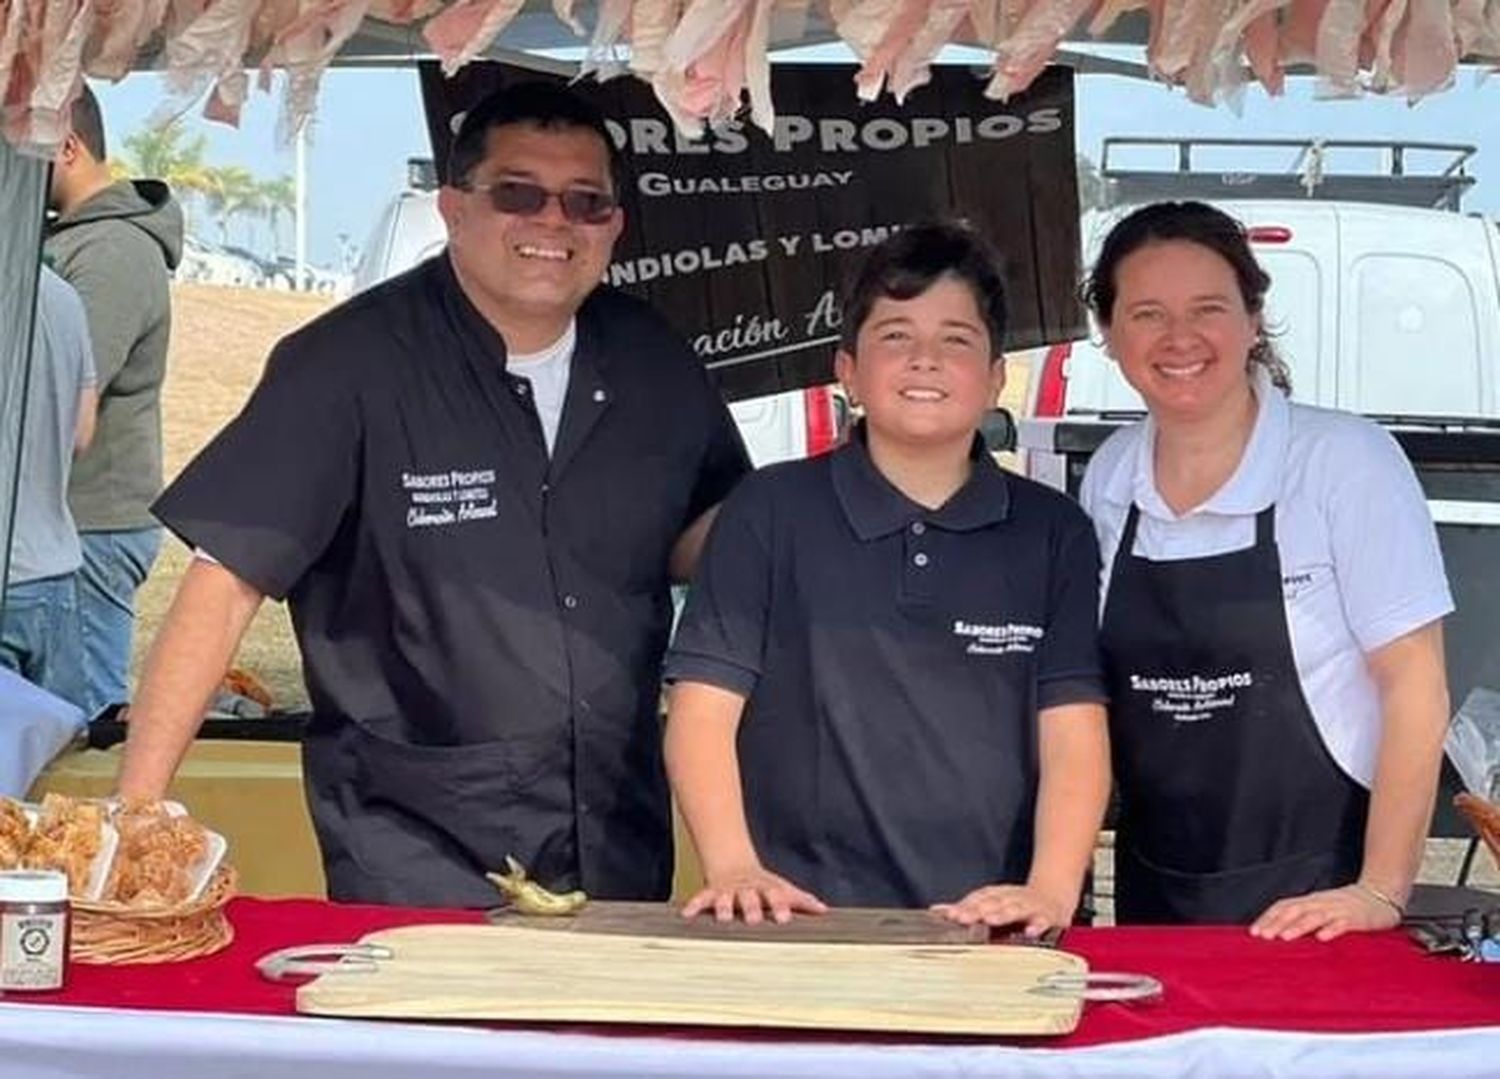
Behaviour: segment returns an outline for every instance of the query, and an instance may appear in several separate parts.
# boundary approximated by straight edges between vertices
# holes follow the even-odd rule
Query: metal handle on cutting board
[[[1162,981],[1148,975],[1116,972],[1096,972],[1078,973],[1058,971],[1040,977],[1037,986],[1029,991],[1038,995],[1082,1000],[1088,1002],[1115,1002],[1153,999],[1163,995]]]
[[[393,958],[394,954],[391,949],[380,945],[366,944],[314,944],[289,947],[267,954],[256,962],[256,968],[265,979],[279,982],[287,975],[319,975],[331,973],[372,973],[377,967],[377,960]]]

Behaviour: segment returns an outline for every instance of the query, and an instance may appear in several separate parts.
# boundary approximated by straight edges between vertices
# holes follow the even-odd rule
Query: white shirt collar
[[[1224,515],[1254,515],[1273,503],[1279,494],[1290,433],[1290,405],[1285,395],[1271,383],[1268,370],[1258,363],[1252,369],[1252,389],[1258,404],[1255,424],[1241,460],[1231,477],[1216,493],[1188,514],[1209,513]],[[1157,428],[1154,418],[1149,415],[1140,427],[1131,451],[1124,453],[1103,487],[1104,498],[1123,507],[1135,502],[1145,514],[1165,520],[1179,519],[1159,494],[1154,481],[1154,446]]]

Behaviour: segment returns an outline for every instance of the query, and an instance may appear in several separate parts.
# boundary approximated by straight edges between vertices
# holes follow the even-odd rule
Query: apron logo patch
[[[407,497],[406,524],[409,529],[444,526],[498,517],[498,505],[493,486],[496,480],[496,471],[492,469],[456,470],[424,473],[401,472],[401,485]]]
[[[1181,723],[1199,722],[1211,718],[1214,712],[1235,707],[1239,690],[1253,687],[1254,679],[1251,671],[1241,671],[1221,675],[1176,677],[1130,675],[1130,688],[1133,692],[1154,694],[1150,709]]]
[[[1034,654],[1037,643],[1043,638],[1045,632],[1041,627],[1024,624],[1008,623],[995,625],[973,623],[957,619],[953,624],[952,632],[957,637],[969,640],[965,652],[971,655],[1001,655],[1015,653]]]

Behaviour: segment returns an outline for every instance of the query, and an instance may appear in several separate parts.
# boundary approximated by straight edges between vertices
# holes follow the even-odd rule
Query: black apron
[[[565,734],[546,746],[511,736],[473,745],[417,745],[387,725],[315,719],[304,735],[303,752],[306,794],[322,852],[330,900],[426,907],[487,907],[500,904],[501,895],[483,873],[503,870],[507,854],[520,859],[532,878],[557,891],[580,887],[571,782],[571,746]],[[670,847],[665,871],[670,875]]]
[[[1152,562],[1132,554],[1140,512],[1132,503],[1113,565],[1101,636],[1111,697],[1111,738],[1120,809],[1116,846],[1116,919],[1121,923],[1250,923],[1275,900],[1355,881],[1361,868],[1369,794],[1336,764],[1322,740],[1300,686],[1287,624],[1280,561],[1274,538],[1274,505],[1257,514],[1255,546],[1238,552],[1184,560]]]

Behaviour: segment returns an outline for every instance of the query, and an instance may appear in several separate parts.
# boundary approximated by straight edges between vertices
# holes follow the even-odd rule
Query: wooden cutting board
[[[487,915],[493,924],[541,929],[619,935],[703,939],[833,943],[948,943],[952,944],[983,943],[990,938],[987,926],[964,927],[924,910],[865,908],[836,908],[817,916],[797,916],[785,924],[764,923],[749,926],[742,919],[723,923],[706,914],[686,921],[675,906],[662,903],[591,900],[578,914],[565,917],[524,916],[506,908],[498,908]]]
[[[1035,993],[1042,977],[1057,972],[1084,974],[1087,966],[1080,957],[1049,949],[993,945],[784,943],[618,936],[492,925],[408,927],[371,934],[361,942],[390,948],[393,958],[377,961],[375,971],[327,973],[298,989],[296,1001],[300,1012],[340,1017],[544,1021],[733,1026],[984,1035],[1062,1034],[1077,1026],[1079,1001]]]

